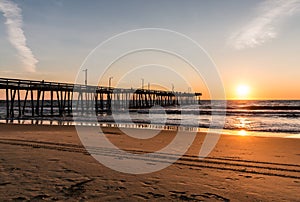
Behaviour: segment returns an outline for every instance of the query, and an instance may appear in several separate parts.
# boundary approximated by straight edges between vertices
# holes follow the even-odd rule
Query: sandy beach
[[[205,133],[198,133],[190,149],[176,162],[163,170],[148,174],[137,175],[120,173],[104,166],[97,161],[85,150],[79,139],[74,126],[9,125],[1,124],[0,129],[0,200],[38,201],[43,200],[74,201],[114,201],[118,200],[127,201],[141,201],[145,200],[160,201],[299,201],[300,195],[300,139],[254,137],[248,136],[238,136],[222,135],[216,147],[206,159],[197,158]],[[149,152],[157,150],[170,142],[175,134],[171,131],[163,131],[157,137],[142,141],[126,136],[119,130],[115,128],[102,128],[104,132],[111,142],[123,149],[132,152]],[[165,153],[155,157],[163,161]],[[142,133],[146,130],[138,129],[129,129]],[[151,158],[145,160],[156,163]],[[118,154],[114,154],[117,159]]]

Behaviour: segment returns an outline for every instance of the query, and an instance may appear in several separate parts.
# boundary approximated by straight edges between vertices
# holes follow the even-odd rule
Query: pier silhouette
[[[185,105],[200,104],[201,93],[180,92],[146,89],[130,89],[88,85],[65,83],[31,80],[27,80],[4,78],[0,78],[0,90],[4,97],[0,100],[5,100],[6,118],[9,119],[27,117],[41,117],[50,116],[55,117],[72,116],[73,113],[78,113],[83,115],[87,113],[93,113],[97,115],[104,113],[110,113],[114,110],[121,110],[128,109],[132,110],[147,109],[157,105],[164,107],[180,105]]]

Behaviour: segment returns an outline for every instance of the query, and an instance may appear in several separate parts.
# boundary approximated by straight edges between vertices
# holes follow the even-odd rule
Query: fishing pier
[[[180,105],[186,105],[199,104],[200,102],[201,93],[192,93],[144,89],[128,89],[108,87],[77,84],[63,83],[42,81],[0,78],[0,93],[1,107],[5,107],[6,111],[6,119],[22,118],[29,117],[55,117],[72,116],[75,112],[83,115],[87,113],[93,113],[97,115],[114,111],[121,111],[125,109],[134,110],[151,108],[156,105],[164,107]]]

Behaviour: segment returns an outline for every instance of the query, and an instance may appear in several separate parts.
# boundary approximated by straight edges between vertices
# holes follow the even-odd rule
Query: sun
[[[247,136],[247,132],[244,130],[240,130],[239,132],[238,130],[238,135],[243,136]]]
[[[236,90],[237,96],[239,99],[244,99],[248,98],[248,97],[250,90],[249,86],[247,85],[239,85]]]

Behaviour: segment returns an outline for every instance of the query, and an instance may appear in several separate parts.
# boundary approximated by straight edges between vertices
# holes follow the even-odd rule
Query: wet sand
[[[172,165],[162,170],[153,173],[136,175],[120,173],[104,166],[97,161],[86,151],[78,137],[74,126],[7,125],[0,123],[0,200],[29,200],[33,201],[48,200],[71,201],[83,200],[92,201],[141,201],[145,200],[164,201],[281,201],[299,201],[300,195],[300,139],[276,138],[222,135],[216,147],[207,158],[200,160],[197,156],[205,135],[204,133],[198,133],[188,152]],[[119,130],[115,128],[102,128],[105,134],[111,142],[126,151],[136,153],[152,152],[164,147],[174,138],[175,132],[169,131],[163,131],[157,137],[146,140],[139,140],[125,135]],[[150,156],[143,160],[153,164],[157,161],[166,161],[169,154],[163,153],[154,157]],[[143,133],[147,130],[137,129],[128,129],[127,132]],[[114,158],[122,158],[121,154],[114,153]],[[89,127],[81,127],[87,130]]]

